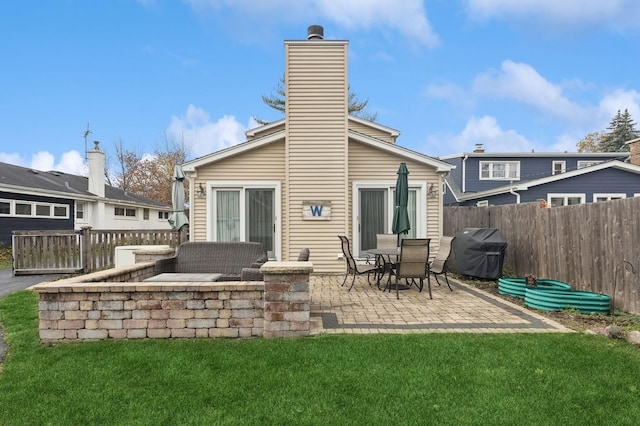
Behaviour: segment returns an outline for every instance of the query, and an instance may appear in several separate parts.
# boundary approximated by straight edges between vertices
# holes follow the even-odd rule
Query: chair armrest
[[[256,268],[253,267],[249,268],[243,268],[241,272],[241,275],[240,280],[243,281],[263,281],[264,279],[263,274],[261,273],[259,268]]]
[[[154,272],[156,275],[162,273],[168,273],[175,272],[176,265],[177,261],[177,257],[170,257],[172,258],[161,259],[157,260],[154,267]]]

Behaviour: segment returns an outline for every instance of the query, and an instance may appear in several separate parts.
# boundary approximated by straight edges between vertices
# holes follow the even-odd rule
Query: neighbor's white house
[[[432,250],[437,249],[437,242],[442,233],[442,198],[443,178],[454,166],[429,156],[396,145],[399,132],[389,127],[348,115],[347,40],[324,40],[322,27],[311,26],[306,40],[285,41],[286,118],[246,132],[247,140],[241,144],[189,161],[183,165],[183,171],[189,180],[191,205],[190,214],[190,238],[194,241],[257,241],[264,244],[273,260],[294,260],[301,248],[309,248],[316,273],[342,273],[345,267],[338,235],[348,235],[355,256],[362,257],[375,245],[376,233],[391,233],[394,205],[394,189],[400,162],[406,163],[409,171],[411,236],[432,238]]]
[[[172,210],[171,206],[105,184],[105,155],[96,143],[93,150],[88,151],[89,176],[87,177],[55,171],[40,171],[0,162],[0,243],[11,246],[11,236],[13,230],[55,230],[80,229],[87,226],[100,230],[122,230],[171,229],[168,219]]]

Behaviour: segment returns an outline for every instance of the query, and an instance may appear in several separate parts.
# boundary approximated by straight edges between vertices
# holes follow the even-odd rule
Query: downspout
[[[514,191],[516,190],[513,189],[512,182],[509,191],[510,193],[516,197],[516,204],[520,204],[520,194]]]
[[[463,194],[466,193],[466,162],[468,158],[468,154],[465,154],[462,161],[462,192]]]

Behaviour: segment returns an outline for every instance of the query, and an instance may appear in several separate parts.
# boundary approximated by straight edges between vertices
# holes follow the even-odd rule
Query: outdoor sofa
[[[220,281],[240,281],[243,269],[247,268],[258,269],[268,260],[268,255],[262,244],[254,242],[187,242],[182,244],[177,248],[176,253],[173,257],[156,261],[154,271],[155,275],[168,273],[183,274],[208,274],[217,275],[211,280]]]
[[[248,268],[243,268],[241,275],[241,281],[263,281],[263,275],[260,271],[260,267],[250,267]],[[299,253],[297,261],[308,261],[309,259],[310,250],[307,248],[303,248]]]

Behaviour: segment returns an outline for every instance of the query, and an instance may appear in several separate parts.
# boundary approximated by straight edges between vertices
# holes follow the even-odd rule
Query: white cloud
[[[636,123],[636,129],[640,125],[637,120],[640,120],[640,93],[634,90],[625,90],[617,89],[604,95],[599,104],[599,110],[603,129],[607,127],[610,124],[611,120],[616,114],[618,110],[623,111],[627,109]]]
[[[442,84],[432,84],[428,85],[424,92],[425,95],[429,97],[447,100],[451,102],[452,104],[470,107],[474,105],[474,101],[470,95],[461,87],[454,83],[444,83]]]
[[[445,150],[434,155],[446,155],[455,152],[469,152],[473,150],[476,144],[482,144],[486,152],[528,152],[534,149],[534,144],[518,133],[514,130],[505,130],[500,127],[495,117],[489,116],[478,117],[471,117],[467,122],[465,127],[460,134],[454,135],[442,135],[430,136],[428,139],[429,148],[426,150],[431,152],[436,151],[432,147],[436,146],[440,147],[440,151]]]
[[[183,141],[189,146],[192,156],[199,157],[237,144],[246,140],[244,133],[249,127],[238,122],[234,116],[225,115],[216,121],[212,121],[208,113],[204,110],[193,105],[189,105],[186,112],[180,116],[173,116],[171,122],[166,132],[169,137],[179,141]],[[249,125],[254,122],[251,120]]]
[[[541,111],[555,117],[574,122],[583,122],[588,118],[586,109],[570,101],[562,92],[562,88],[547,81],[530,65],[507,60],[502,63],[500,70],[494,70],[480,75],[473,81],[473,90],[477,93],[493,97],[513,99],[536,108]]]
[[[0,162],[2,162],[15,165],[22,166],[24,167],[24,163],[18,153],[6,153],[0,152]]]
[[[55,156],[47,151],[40,151],[32,156],[30,167],[37,170],[46,171],[56,170],[66,173],[87,176],[87,170],[83,158],[78,151],[72,150],[62,154],[61,160],[57,163],[55,163]]]
[[[262,26],[273,25],[283,22],[293,22],[313,18],[324,18],[343,28],[350,30],[356,30],[391,29],[420,44],[430,47],[437,47],[440,42],[438,35],[434,31],[427,17],[423,0],[356,0],[346,1],[324,0],[311,0],[303,2],[296,0],[273,0],[262,2],[257,2],[253,0],[186,0],[196,12],[226,8],[241,14],[245,20],[249,18],[260,20]]]
[[[598,1],[578,0],[466,0],[468,16],[476,20],[501,19],[508,21],[519,20],[529,20],[562,26],[592,28],[596,26],[606,26],[617,31],[622,27],[633,28],[640,16],[640,3],[636,0],[604,0]]]

